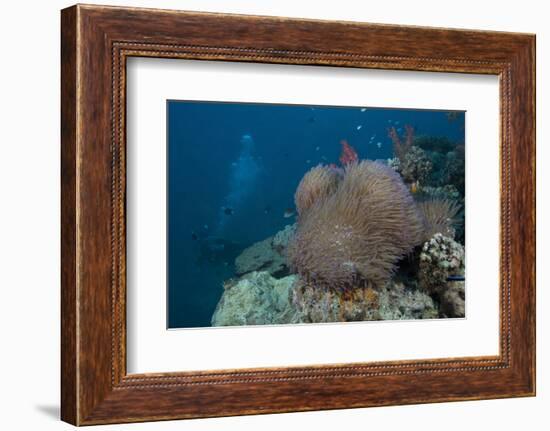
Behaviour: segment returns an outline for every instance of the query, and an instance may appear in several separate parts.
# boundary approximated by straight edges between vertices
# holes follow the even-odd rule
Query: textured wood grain
[[[77,31],[76,22],[76,9],[72,8],[62,13],[61,40],[61,207],[61,253],[62,257],[61,278],[62,287],[61,294],[61,312],[62,316],[61,327],[61,417],[66,421],[73,423],[77,422],[78,399],[77,392],[77,377],[78,371],[76,346],[77,342],[76,255],[76,106],[77,102],[76,89],[76,65],[77,61],[76,38]]]
[[[350,23],[77,5],[62,12],[62,394],[62,419],[73,424],[90,424],[400,404],[533,395],[535,388],[535,323],[534,52],[535,39],[533,35]],[[496,357],[441,358],[432,360],[301,367],[126,375],[125,327],[126,268],[125,253],[125,138],[126,58],[137,56],[274,63],[495,74],[501,78],[501,303],[500,354]]]

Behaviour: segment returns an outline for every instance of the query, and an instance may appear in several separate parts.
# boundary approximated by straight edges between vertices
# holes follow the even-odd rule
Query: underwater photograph
[[[465,318],[465,112],[418,109],[167,100],[167,325],[168,329],[232,326],[333,323],[338,322]]]

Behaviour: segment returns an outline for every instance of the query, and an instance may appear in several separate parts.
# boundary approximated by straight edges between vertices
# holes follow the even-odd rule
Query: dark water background
[[[345,138],[357,151],[360,159],[385,159],[393,157],[392,144],[387,129],[393,125],[403,134],[405,123],[414,127],[416,136],[425,135],[446,137],[460,144],[464,143],[464,114],[450,122],[447,111],[317,106],[177,101],[168,102],[168,328],[212,326],[210,320],[223,291],[223,281],[233,276],[234,259],[244,248],[275,233],[295,219],[282,217],[286,209],[293,208],[293,194],[305,171],[318,164],[338,163],[341,148],[340,141]]]

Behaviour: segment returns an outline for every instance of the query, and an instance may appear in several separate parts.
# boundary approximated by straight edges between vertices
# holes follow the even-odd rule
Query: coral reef
[[[403,138],[399,137],[396,128],[392,127],[388,130],[388,134],[393,143],[395,158],[389,159],[388,164],[401,175],[404,181],[409,184],[414,184],[415,186],[426,183],[432,171],[433,167],[432,162],[424,150],[414,144],[414,130],[410,125],[405,125],[406,132]]]
[[[410,150],[403,159],[400,160],[400,172],[405,182],[412,183],[424,184],[429,177],[433,166],[431,161],[424,151],[420,147],[412,146]]]
[[[230,280],[224,284],[224,292],[216,308],[211,321],[213,326],[257,325],[272,324],[299,323],[299,315],[292,305],[292,289],[297,277],[292,275],[280,279],[276,279],[266,272],[252,272],[237,280]]]
[[[288,244],[295,234],[297,225],[293,224],[291,225],[286,225],[283,230],[276,233],[273,237],[272,244],[272,248],[282,255],[284,255]]]
[[[403,283],[391,281],[377,290],[370,287],[362,287],[343,293],[328,289],[322,289],[298,283],[294,286],[292,303],[299,312],[300,320],[304,322],[339,322],[385,320],[420,319],[437,318],[439,313],[434,302],[430,296],[416,289],[407,289]]]
[[[247,248],[235,260],[235,278],[224,283],[224,291],[212,319],[213,326],[340,322],[373,320],[426,319],[442,317],[465,317],[464,250],[464,147],[444,138],[429,136],[415,137],[412,126],[405,126],[405,133],[400,137],[394,126],[388,130],[395,156],[387,164],[368,160],[360,161],[354,148],[345,140],[341,141],[340,165],[318,165],[307,172],[300,181],[294,196],[298,216],[297,224],[289,225],[274,235]]]
[[[454,151],[456,144],[446,137],[442,136],[423,135],[419,135],[414,137],[414,144],[422,149],[427,152],[432,152],[440,154],[446,154],[449,152]]]
[[[288,225],[274,236],[258,242],[247,248],[235,259],[235,271],[236,275],[242,275],[254,271],[265,271],[275,276],[281,277],[288,274],[289,272],[285,255],[287,246],[296,229],[296,224]]]
[[[391,167],[402,176],[404,181],[409,184],[422,184],[426,183],[432,171],[433,166],[431,161],[424,151],[420,147],[412,146],[408,152],[401,158],[396,157],[388,161],[389,166]]]
[[[442,184],[455,184],[462,196],[465,194],[465,145],[457,145],[454,151],[447,153],[445,161],[445,165],[443,171],[444,173],[441,180]]]
[[[414,146],[421,148],[430,159],[433,167],[430,177],[427,182],[434,186],[443,186],[451,184],[456,188],[462,198],[464,197],[465,160],[465,148],[464,144],[458,145],[445,137],[435,136],[420,136],[414,138]]]
[[[449,184],[442,186],[420,186],[415,194],[420,198],[429,199],[442,199],[453,200],[457,202],[461,201],[461,196],[458,190],[453,184]]]
[[[212,326],[254,325],[300,323],[323,323],[349,321],[410,319],[429,319],[438,317],[436,305],[430,296],[416,289],[407,289],[402,283],[390,282],[379,290],[364,288],[351,292],[343,301],[334,291],[314,288],[303,285],[294,274],[277,280],[266,272],[252,272],[236,280],[225,282],[224,291],[212,318]]]
[[[458,223],[457,215],[461,208],[459,204],[456,201],[448,199],[429,199],[418,203],[418,207],[424,218],[425,223],[424,240],[428,240],[438,233],[450,238],[454,239],[455,233],[455,227]]]
[[[388,281],[394,272],[398,260],[411,251],[414,246],[421,243],[424,233],[424,223],[411,195],[401,179],[395,172],[383,164],[366,160],[349,164],[345,169],[345,174],[335,192],[319,200],[312,211],[300,217],[296,233],[288,248],[288,256],[291,268],[298,273],[303,281],[314,286],[344,290],[364,285],[368,282],[379,286]]]
[[[337,291],[329,288],[322,288],[298,282],[293,290],[292,302],[301,315],[301,320],[305,322],[327,322],[350,321],[380,320],[378,311],[379,303],[379,293],[371,287],[358,287],[352,290],[344,292]]]
[[[235,260],[235,271],[236,275],[240,275],[254,271],[262,270],[272,274],[281,274],[288,271],[285,258],[280,253],[273,249],[272,245],[273,237],[271,237],[256,243],[244,250]]]
[[[341,176],[338,170],[328,166],[318,165],[306,173],[300,182],[295,193],[295,203],[297,211],[300,216],[304,214],[315,202],[332,194],[337,188],[340,182]]]
[[[423,245],[420,257],[418,278],[420,288],[430,294],[440,294],[447,288],[449,276],[458,275],[463,275],[464,271],[464,247],[452,239],[437,232],[434,236]]]
[[[465,283],[461,281],[452,281],[447,283],[447,288],[440,292],[439,297],[440,306],[439,307],[441,317],[465,317]]]
[[[433,319],[439,317],[439,312],[435,303],[431,297],[427,294],[418,289],[412,289],[399,282],[390,282],[385,288],[380,291],[378,312],[381,320],[402,320],[425,319]]]

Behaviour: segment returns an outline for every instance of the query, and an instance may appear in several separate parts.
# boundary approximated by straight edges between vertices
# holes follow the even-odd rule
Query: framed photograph
[[[62,11],[62,347],[62,420],[83,425],[528,396],[535,395],[535,35],[96,6],[79,4]]]

